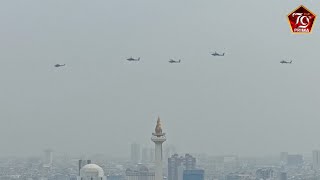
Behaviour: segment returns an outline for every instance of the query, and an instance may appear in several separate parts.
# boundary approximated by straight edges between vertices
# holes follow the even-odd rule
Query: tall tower
[[[44,159],[43,163],[45,167],[46,166],[50,167],[52,165],[53,157],[53,151],[51,149],[47,149],[45,150],[44,151]]]
[[[152,133],[152,137],[151,139],[155,144],[155,180],[163,180],[162,157],[162,144],[165,140],[166,141],[165,133],[162,132],[161,121],[160,123],[160,118],[158,117],[156,128],[154,133]]]
[[[141,153],[140,148],[140,144],[134,143],[132,144],[131,145],[131,162],[136,164],[140,162],[140,157]]]
[[[319,150],[315,150],[312,152],[313,156],[313,161],[312,162],[314,171],[315,170],[319,170],[320,168],[320,151]]]

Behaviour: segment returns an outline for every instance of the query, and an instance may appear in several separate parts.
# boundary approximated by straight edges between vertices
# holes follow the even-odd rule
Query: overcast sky
[[[0,4],[0,124],[0,156],[13,155],[32,155],[41,154],[42,150],[49,147],[58,152],[79,153],[102,153],[112,156],[129,156],[130,143],[137,142],[152,147],[150,138],[159,115],[163,123],[163,129],[167,134],[166,144],[174,144],[179,152],[202,152],[214,155],[221,154],[236,154],[246,156],[277,154],[282,151],[288,151],[292,153],[307,153],[320,148],[320,110],[319,58],[320,32],[318,20],[316,20],[312,35],[296,35],[291,33],[286,17],[292,10],[303,4],[319,16],[320,8],[318,1],[268,0],[67,0],[2,0]],[[129,62],[124,60],[130,56],[141,57],[141,62]],[[212,57],[209,52],[226,52],[225,57]],[[181,64],[168,64],[169,58],[182,59]],[[293,60],[293,64],[280,64],[280,60]],[[56,63],[66,64],[66,67],[54,68]]]

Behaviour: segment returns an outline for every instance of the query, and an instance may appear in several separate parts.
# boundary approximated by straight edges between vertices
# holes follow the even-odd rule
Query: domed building
[[[102,168],[99,166],[95,164],[88,164],[84,166],[80,169],[80,175],[79,180],[106,180],[106,177],[104,176],[104,172]]]

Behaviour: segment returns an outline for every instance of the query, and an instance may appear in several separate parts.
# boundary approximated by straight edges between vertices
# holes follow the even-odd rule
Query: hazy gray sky
[[[314,149],[320,149],[319,130],[320,111],[319,58],[320,32],[318,20],[316,20],[312,35],[292,35],[285,16],[302,3],[319,16],[320,8],[318,1],[266,0],[109,0],[53,0],[49,1],[37,0],[2,0],[0,4],[0,80],[1,84],[0,103],[0,143],[0,156],[38,154],[44,149],[50,147],[59,152],[84,153],[101,153],[118,156],[129,156],[129,143],[136,141],[146,145],[153,146],[150,138],[155,126],[157,115],[161,117],[168,140],[165,144],[174,144],[180,152],[204,152],[210,154],[228,154],[251,155],[277,154],[281,151],[298,152],[309,152]],[[227,52],[225,57],[210,57],[210,51]],[[130,56],[141,57],[141,62],[133,63],[124,60]],[[182,58],[182,64],[168,64],[169,58]],[[278,62],[284,59],[291,59],[295,62],[290,65],[283,65]],[[67,67],[59,68],[52,67],[57,63],[66,63]]]

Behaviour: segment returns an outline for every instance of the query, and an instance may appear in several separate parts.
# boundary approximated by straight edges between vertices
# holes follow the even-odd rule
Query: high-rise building
[[[288,156],[288,152],[281,152],[280,155],[280,163],[283,164],[287,164]]]
[[[43,166],[46,167],[50,167],[52,165],[53,159],[53,151],[50,149],[46,149],[44,152],[44,157]]]
[[[312,162],[314,171],[315,170],[320,170],[320,150],[314,150],[312,153],[313,157]]]
[[[179,178],[183,176],[183,171],[182,171],[178,169],[187,170],[194,170],[196,166],[196,159],[189,154],[185,154],[185,157],[177,155],[179,154],[175,154],[168,158],[168,180],[181,180],[181,178]]]
[[[155,160],[155,149],[154,148],[150,148],[150,152],[149,150],[150,156],[150,162],[154,162]]]
[[[162,131],[161,122],[159,116],[158,118],[156,127],[154,133],[152,133],[152,137],[151,139],[155,144],[155,180],[163,180],[163,174],[162,157],[163,157],[162,150],[162,145],[166,140],[165,132],[164,134]]]
[[[183,173],[185,169],[182,165],[181,165],[177,167],[177,180],[183,180]]]
[[[299,154],[290,155],[290,153],[287,158],[287,165],[291,167],[301,167],[303,164],[303,156]]]
[[[164,159],[168,159],[169,158],[173,155],[176,154],[176,147],[175,149],[174,145],[169,145],[165,147],[164,154]]]
[[[189,154],[185,154],[184,163],[186,170],[194,170],[196,165],[196,159]]]
[[[222,156],[220,157],[222,161],[222,163],[223,171],[228,173],[235,172],[239,167],[239,161],[238,156],[234,155],[225,155],[227,156]]]
[[[140,149],[140,144],[134,143],[132,144],[131,145],[131,161],[134,163],[139,163],[140,161],[141,150]]]
[[[179,155],[177,154],[172,155],[169,159],[168,157],[168,180],[176,180],[180,179],[180,180],[182,179],[177,177],[179,176],[178,170],[180,167],[180,178],[182,173],[185,168],[181,165],[184,165],[182,164],[183,160],[183,157],[179,157]]]
[[[149,149],[145,147],[143,149],[142,147],[141,157],[141,161],[142,163],[146,163],[150,161],[150,158]]]
[[[79,160],[78,165],[78,176],[80,176],[80,172],[81,168],[88,164],[91,164],[91,160]]]
[[[144,163],[149,163],[153,162],[155,154],[154,153],[154,149],[152,148],[148,148],[146,147],[142,149],[141,158],[141,162]]]
[[[193,170],[184,170],[183,173],[183,180],[204,180],[204,170],[199,169],[195,169]]]

